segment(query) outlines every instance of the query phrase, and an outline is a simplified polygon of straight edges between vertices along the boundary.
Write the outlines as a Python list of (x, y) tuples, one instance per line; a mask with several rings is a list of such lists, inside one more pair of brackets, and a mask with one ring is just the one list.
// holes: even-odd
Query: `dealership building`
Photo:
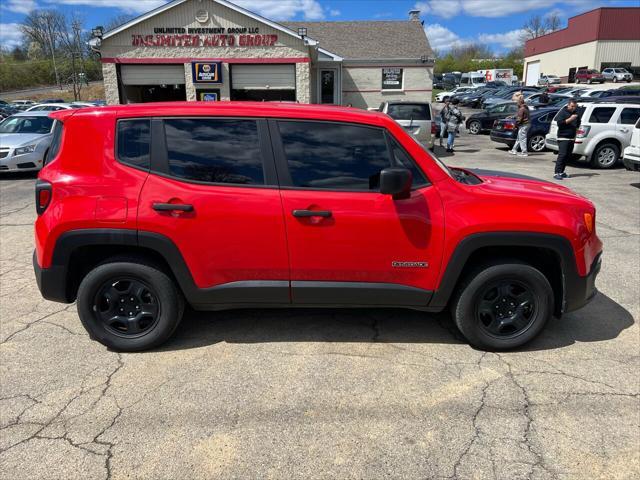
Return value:
[(278, 101), (351, 105), (362, 108), (376, 107), (386, 100), (431, 100), (434, 57), (416, 9), (411, 12), (407, 21), (293, 22), (275, 22), (225, 0), (175, 0), (107, 32), (96, 29), (90, 45), (101, 55), (106, 99), (109, 104), (188, 100), (193, 101), (237, 100)]
[(582, 69), (594, 69), (601, 70), (610, 67), (622, 67), (633, 73), (636, 79), (640, 78), (640, 8), (599, 8), (571, 18), (566, 28), (526, 41), (525, 52), (524, 78), (527, 85), (535, 85), (541, 75), (557, 75), (565, 82), (573, 82), (576, 71)]

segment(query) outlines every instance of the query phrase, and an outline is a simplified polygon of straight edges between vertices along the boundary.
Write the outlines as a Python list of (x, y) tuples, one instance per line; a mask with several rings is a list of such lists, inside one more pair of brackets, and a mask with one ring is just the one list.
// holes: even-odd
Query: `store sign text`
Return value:
[(202, 27), (187, 28), (179, 27), (159, 27), (154, 29), (154, 35), (132, 35), (132, 46), (182, 47), (258, 47), (275, 45), (278, 39), (278, 35), (272, 34), (260, 34), (258, 27), (238, 27), (230, 28), (216, 27), (212, 28)]

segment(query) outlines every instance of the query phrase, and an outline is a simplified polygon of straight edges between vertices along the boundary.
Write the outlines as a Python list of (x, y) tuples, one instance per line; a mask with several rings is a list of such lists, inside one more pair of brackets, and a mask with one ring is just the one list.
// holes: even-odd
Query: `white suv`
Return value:
[(634, 127), (631, 142), (629, 146), (625, 148), (623, 158), (623, 162), (625, 166), (628, 170), (633, 170), (640, 171), (640, 120), (639, 118)]
[[(573, 151), (574, 155), (583, 156), (596, 168), (613, 168), (618, 162), (624, 149), (630, 144), (633, 127), (640, 117), (640, 101), (636, 99), (610, 101), (602, 100), (592, 103), (579, 103), (578, 106), (581, 113), (581, 125), (578, 129)], [(555, 117), (546, 138), (546, 145), (550, 150), (558, 151), (557, 132), (558, 128)]]

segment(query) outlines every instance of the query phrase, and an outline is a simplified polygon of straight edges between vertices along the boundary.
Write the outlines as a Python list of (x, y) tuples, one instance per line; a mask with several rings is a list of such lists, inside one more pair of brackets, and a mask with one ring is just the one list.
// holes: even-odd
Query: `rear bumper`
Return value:
[(42, 295), (45, 299), (57, 302), (66, 303), (71, 303), (67, 296), (66, 287), (66, 270), (63, 266), (52, 265), (49, 269), (44, 269), (38, 264), (36, 252), (34, 250), (33, 257), (33, 266), (37, 284)]
[(505, 144), (512, 146), (516, 142), (516, 138), (512, 134), (498, 131), (492, 130), (490, 134), (491, 140), (497, 142)]
[(595, 285), (596, 278), (600, 271), (601, 267), (602, 253), (598, 253), (591, 266), (589, 273), (585, 277), (577, 276), (573, 277), (567, 276), (565, 279), (565, 304), (564, 313), (570, 312), (578, 309), (584, 306), (594, 297), (597, 292)]

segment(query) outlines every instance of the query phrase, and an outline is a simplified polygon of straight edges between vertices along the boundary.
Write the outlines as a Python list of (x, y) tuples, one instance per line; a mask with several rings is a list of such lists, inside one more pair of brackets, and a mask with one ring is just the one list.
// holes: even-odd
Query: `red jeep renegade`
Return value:
[(249, 307), (403, 307), (435, 313), (449, 307), (458, 328), (471, 344), (483, 349), (506, 349), (518, 347), (538, 335), (549, 318), (583, 306), (595, 293), (595, 279), (599, 270), (602, 245), (595, 232), (595, 208), (589, 201), (561, 186), (525, 177), (447, 168), (387, 115), (351, 109), (313, 105), (193, 102), (110, 107), (55, 112), (50, 115), (60, 121), (46, 163), (37, 180), (34, 266), (38, 284), (44, 298), (65, 303), (76, 301), (80, 318), (91, 337), (116, 350), (131, 351), (153, 348), (168, 340), (180, 322), (186, 302), (197, 311)]

